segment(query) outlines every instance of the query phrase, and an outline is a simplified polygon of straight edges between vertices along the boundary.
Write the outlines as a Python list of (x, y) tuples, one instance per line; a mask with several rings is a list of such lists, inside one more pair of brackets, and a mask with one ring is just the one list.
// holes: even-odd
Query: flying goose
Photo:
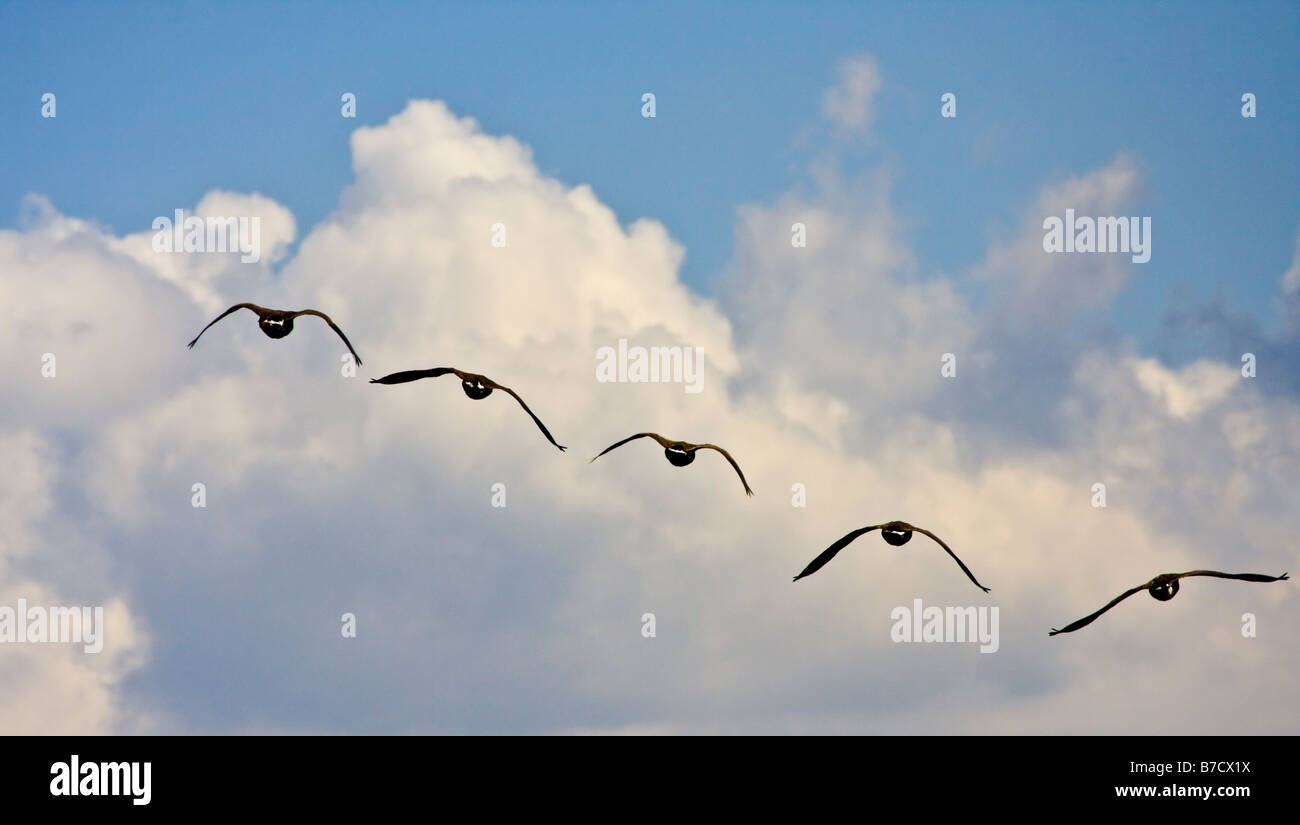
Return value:
[(712, 444), (693, 444), (681, 441), (671, 441), (655, 433), (642, 432), (622, 440), (608, 447), (590, 461), (593, 461), (607, 453), (633, 440), (649, 436), (664, 447), (665, 455), (670, 463), (679, 468), (694, 462), (696, 451), (700, 449), (711, 449), (720, 453), (736, 471), (748, 496), (754, 495), (736, 461), (725, 449)]
[(848, 533), (829, 547), (808, 564), (800, 574), (794, 577), (794, 581), (813, 574), (827, 563), (841, 550), (863, 534), (879, 529), (885, 541), (896, 547), (907, 543), (914, 532), (922, 533), (935, 541), (954, 559), (972, 582), (986, 592), (991, 590), (980, 584), (968, 568), (940, 538), (928, 530), (910, 525), (901, 521), (892, 521), (887, 523), (865, 527)]
[(286, 337), (293, 331), (294, 325), (293, 318), (303, 315), (313, 315), (322, 318), (329, 326), (344, 342), (358, 365), (363, 363), (343, 332), (326, 314), (313, 309), (293, 311), (269, 309), (250, 303), (240, 303), (231, 307), (212, 321), (189, 343), (188, 347), (193, 348), (203, 333), (209, 328), (227, 316), (241, 309), (248, 309), (257, 313), (259, 328), (270, 338), (277, 339)]
[(1262, 583), (1289, 580), (1288, 573), (1275, 577), (1261, 574), (1245, 573), (1232, 574), (1207, 570), (1196, 570), (1177, 574), (1171, 573), (1158, 575), (1148, 582), (1131, 588), (1094, 613), (1076, 621), (1059, 630), (1053, 629), (1049, 632), (1049, 636), (1072, 632), (1088, 625), (1129, 596), (1146, 589), (1152, 597), (1160, 601), (1169, 601), (1179, 592), (1179, 579), (1192, 576), (1208, 576)]
[(495, 382), (483, 375), (470, 373), (449, 367), (440, 367), (426, 370), (413, 370), (394, 373), (377, 379), (371, 379), (371, 383), (390, 384), (399, 384), (426, 378), (438, 377), (449, 373), (454, 374), (461, 379), (463, 392), (471, 399), (480, 400), (489, 396), (495, 389), (499, 389), (513, 397), (536, 424), (549, 442), (561, 451), (568, 449), (558, 444), (542, 422), (531, 410), (519, 395), (509, 388)]

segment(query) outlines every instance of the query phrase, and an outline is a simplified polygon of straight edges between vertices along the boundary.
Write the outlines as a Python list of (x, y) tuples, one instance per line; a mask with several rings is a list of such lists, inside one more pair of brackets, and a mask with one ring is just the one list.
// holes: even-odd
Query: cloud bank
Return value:
[[(1141, 161), (1125, 154), (1065, 181), (1046, 181), (1012, 237), (991, 238), (985, 258), (955, 275), (924, 273), (893, 209), (885, 173), (739, 209), (733, 261), (716, 298), (699, 297), (678, 280), (683, 250), (655, 220), (622, 223), (592, 190), (544, 176), (521, 141), (488, 133), (438, 102), (414, 101), (385, 124), (352, 134), (355, 179), (331, 215), (300, 238), (292, 214), (263, 195), (211, 192), (195, 212), (262, 216), (263, 260), (240, 265), (237, 254), (155, 254), (146, 231), (119, 237), (33, 198), (24, 225), (0, 232), (0, 281), (5, 295), (0, 364), (12, 387), (0, 412), (0, 444), (9, 466), (0, 503), (4, 596), (112, 605), (104, 654), (51, 647), (0, 647), (0, 667), (29, 712), (0, 716), (6, 732), (169, 730), (203, 732), (1300, 732), (1289, 686), (1300, 655), (1285, 639), (1297, 606), (1292, 586), (1195, 581), (1167, 605), (1139, 596), (1083, 632), (1050, 640), (1045, 634), (1157, 573), (1205, 567), (1276, 574), (1295, 567), (1293, 483), (1300, 451), (1300, 406), (1210, 355), (1178, 368), (1139, 352), (1096, 320), (1133, 273), (1127, 256), (1045, 256), (1040, 221), (1063, 203), (1096, 214), (1125, 214), (1141, 200)], [(1000, 606), (1001, 649), (890, 643), (890, 610), (920, 596), (928, 604)], [(596, 352), (623, 337), (636, 345), (702, 347), (708, 376), (699, 395), (670, 384), (598, 383)], [(191, 352), (183, 345), (222, 308), (239, 301), (329, 312), (366, 360), (357, 378), (344, 376), (342, 342), (308, 318), (281, 342), (264, 338), (247, 312), (222, 321)], [(920, 539), (896, 550), (867, 535), (813, 578), (789, 580), (828, 543), (856, 527), (897, 517), (943, 535), (993, 593), (980, 594), (942, 552)], [(485, 373), (518, 391), (570, 452), (558, 454), (508, 397), (469, 401), (450, 377), (391, 387), (365, 382), (388, 372), (439, 365)], [(643, 430), (729, 448), (758, 494), (750, 500), (716, 454), (675, 469), (644, 439), (588, 464), (602, 447)], [(853, 61), (827, 97), (827, 127), (865, 128), (880, 79), (873, 60)], [(794, 221), (808, 226), (808, 247), (790, 246)], [(356, 614), (357, 638), (341, 637), (341, 614)], [(1245, 612), (1258, 616), (1258, 638), (1241, 637)], [(42, 377), (44, 354), (57, 356), (57, 378)], [(1107, 507), (1093, 507), (1095, 483), (1107, 485)], [(956, 377), (941, 376), (943, 355), (956, 356)], [(655, 614), (656, 636), (642, 636), (643, 614)], [(192, 507), (195, 483), (205, 485), (206, 507)], [(494, 485), (505, 485), (506, 507), (492, 506)]]

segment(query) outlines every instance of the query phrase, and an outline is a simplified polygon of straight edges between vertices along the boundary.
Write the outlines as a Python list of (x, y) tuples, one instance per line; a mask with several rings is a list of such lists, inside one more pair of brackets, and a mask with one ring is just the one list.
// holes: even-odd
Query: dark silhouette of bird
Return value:
[(188, 347), (193, 348), (201, 336), (209, 328), (227, 316), (241, 309), (248, 309), (257, 313), (259, 328), (270, 338), (277, 339), (287, 337), (293, 330), (295, 316), (312, 315), (322, 318), (347, 346), (357, 364), (361, 365), (362, 361), (341, 329), (325, 314), (313, 309), (293, 311), (269, 309), (250, 303), (240, 303), (231, 307), (212, 321), (189, 343)]
[(747, 495), (754, 495), (736, 461), (724, 448), (711, 444), (696, 444), (680, 441), (671, 441), (655, 433), (642, 432), (622, 440), (608, 447), (590, 461), (594, 462), (598, 458), (622, 445), (639, 438), (650, 437), (664, 447), (665, 456), (671, 464), (680, 468), (694, 462), (696, 450), (709, 449), (717, 451), (726, 459), (738, 474)]
[(834, 543), (809, 563), (801, 573), (793, 578), (793, 582), (813, 574), (824, 566), (841, 550), (862, 535), (878, 529), (887, 543), (896, 547), (907, 543), (914, 532), (919, 532), (929, 537), (941, 546), (958, 564), (972, 582), (986, 592), (990, 592), (990, 588), (982, 586), (969, 569), (941, 539), (930, 531), (899, 521), (892, 521), (887, 523), (865, 527), (851, 532)]
[(440, 367), (426, 370), (413, 370), (394, 373), (377, 379), (372, 379), (370, 383), (391, 384), (398, 384), (450, 374), (454, 374), (461, 379), (463, 392), (471, 399), (480, 400), (489, 396), (496, 388), (512, 396), (536, 424), (549, 442), (561, 451), (568, 449), (558, 444), (544, 424), (531, 410), (521, 397), (511, 389), (495, 382), (483, 375), (475, 374), (448, 367)]
[(1150, 581), (1127, 590), (1105, 606), (1090, 615), (1076, 621), (1059, 630), (1053, 629), (1049, 632), (1049, 636), (1075, 631), (1090, 624), (1100, 616), (1127, 598), (1145, 589), (1158, 601), (1169, 601), (1179, 592), (1179, 579), (1194, 576), (1207, 576), (1263, 583), (1289, 580), (1287, 572), (1277, 577), (1260, 574), (1246, 573), (1233, 574), (1207, 570), (1196, 570), (1177, 574), (1171, 573), (1158, 575)]

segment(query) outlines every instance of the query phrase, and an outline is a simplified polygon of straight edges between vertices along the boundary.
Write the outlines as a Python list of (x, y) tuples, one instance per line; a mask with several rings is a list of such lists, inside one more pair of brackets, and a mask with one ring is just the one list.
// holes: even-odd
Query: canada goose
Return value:
[(489, 396), (494, 389), (499, 389), (513, 397), (536, 424), (550, 443), (562, 451), (568, 449), (556, 442), (541, 420), (535, 415), (519, 395), (509, 388), (495, 382), (483, 375), (475, 374), (448, 367), (440, 367), (426, 370), (413, 370), (394, 373), (377, 379), (372, 379), (370, 383), (393, 384), (405, 383), (425, 378), (438, 377), (450, 373), (454, 374), (461, 379), (463, 392), (471, 399), (480, 400)]
[(694, 461), (696, 451), (700, 449), (711, 449), (717, 451), (728, 461), (738, 474), (747, 495), (754, 496), (736, 460), (724, 449), (712, 444), (693, 444), (681, 441), (671, 441), (655, 433), (643, 432), (624, 439), (608, 447), (590, 461), (594, 462), (598, 458), (622, 445), (639, 438), (650, 437), (664, 447), (665, 455), (670, 463), (678, 467), (686, 466)]
[(1232, 574), (1207, 570), (1197, 570), (1176, 574), (1170, 573), (1158, 575), (1148, 582), (1132, 588), (1128, 590), (1097, 611), (1058, 630), (1054, 628), (1049, 632), (1049, 636), (1075, 631), (1090, 624), (1100, 616), (1128, 597), (1144, 589), (1148, 590), (1151, 596), (1160, 601), (1170, 601), (1179, 591), (1179, 579), (1192, 576), (1208, 576), (1262, 583), (1289, 580), (1287, 572), (1277, 577), (1260, 574), (1246, 573)]
[(313, 315), (322, 318), (344, 342), (358, 365), (363, 363), (341, 329), (324, 313), (311, 309), (292, 311), (268, 309), (251, 303), (240, 303), (231, 307), (212, 321), (189, 343), (188, 347), (193, 348), (203, 333), (214, 324), (240, 309), (248, 309), (257, 313), (259, 328), (269, 337), (275, 339), (284, 338), (292, 332), (294, 327), (293, 318), (303, 315)]
[(937, 536), (928, 530), (910, 525), (901, 521), (892, 521), (887, 523), (865, 527), (851, 532), (834, 543), (819, 555), (798, 575), (794, 577), (794, 581), (813, 574), (827, 563), (841, 550), (863, 534), (879, 529), (885, 541), (896, 547), (907, 543), (914, 532), (922, 533), (935, 541), (954, 559), (972, 582), (986, 592), (990, 592), (990, 588), (982, 586), (967, 567), (947, 545)]

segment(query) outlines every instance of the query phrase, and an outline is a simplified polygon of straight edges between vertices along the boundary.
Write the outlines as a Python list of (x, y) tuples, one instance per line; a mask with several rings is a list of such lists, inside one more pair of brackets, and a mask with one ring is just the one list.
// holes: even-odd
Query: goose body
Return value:
[(978, 587), (988, 593), (990, 589), (981, 585), (970, 570), (940, 538), (928, 530), (900, 521), (892, 521), (886, 523), (864, 527), (846, 534), (821, 553), (804, 568), (805, 569), (792, 580), (797, 581), (816, 572), (831, 560), (841, 550), (862, 535), (879, 529), (883, 539), (889, 544), (896, 547), (906, 544), (911, 538), (913, 533), (920, 533), (926, 535), (942, 547), (957, 563), (970, 580)]
[(474, 400), (485, 399), (498, 389), (514, 398), (535, 423), (550, 443), (561, 451), (568, 449), (558, 444), (541, 420), (532, 411), (519, 395), (511, 389), (496, 382), (484, 375), (472, 373), (449, 367), (440, 367), (423, 370), (412, 370), (394, 373), (377, 379), (372, 379), (370, 383), (389, 384), (387, 385), (406, 383), (426, 378), (438, 377), (449, 374), (455, 374), (461, 381), (461, 387), (466, 396)]
[(737, 473), (747, 496), (754, 496), (736, 460), (725, 449), (709, 443), (697, 444), (681, 441), (673, 441), (653, 432), (642, 432), (624, 439), (608, 447), (591, 460), (592, 462), (609, 452), (633, 440), (648, 437), (654, 440), (664, 448), (665, 457), (673, 466), (682, 467), (689, 465), (695, 460), (696, 452), (702, 449), (714, 450), (723, 456)]
[(1158, 575), (1149, 581), (1125, 591), (1099, 610), (1060, 629), (1051, 629), (1049, 636), (1072, 632), (1088, 625), (1122, 601), (1143, 590), (1147, 590), (1152, 597), (1161, 602), (1172, 600), (1179, 591), (1179, 580), (1186, 577), (1205, 576), (1262, 583), (1289, 580), (1287, 573), (1275, 577), (1263, 574), (1243, 573), (1226, 573), (1208, 570), (1197, 570), (1181, 573), (1168, 573)]
[(270, 309), (250, 303), (239, 303), (229, 308), (212, 321), (188, 344), (188, 348), (193, 348), (201, 336), (212, 326), (229, 315), (241, 309), (247, 309), (257, 313), (259, 329), (270, 338), (279, 339), (286, 337), (293, 331), (295, 317), (309, 315), (322, 318), (327, 324), (344, 342), (358, 365), (363, 363), (346, 336), (330, 317), (323, 313), (313, 309), (294, 311)]

